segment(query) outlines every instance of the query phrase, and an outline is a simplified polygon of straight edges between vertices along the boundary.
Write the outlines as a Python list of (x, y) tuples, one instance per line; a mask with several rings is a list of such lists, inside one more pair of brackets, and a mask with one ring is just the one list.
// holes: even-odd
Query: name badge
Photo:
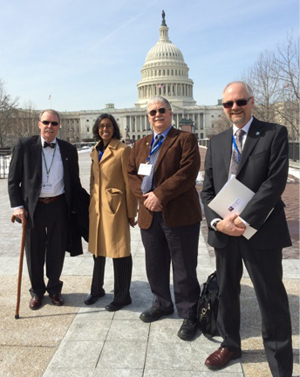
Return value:
[(42, 183), (42, 192), (45, 193), (54, 193), (54, 188), (53, 184), (49, 183)]
[(154, 165), (150, 164), (141, 163), (139, 167), (138, 174), (139, 175), (149, 176), (151, 172), (152, 168), (152, 166)]

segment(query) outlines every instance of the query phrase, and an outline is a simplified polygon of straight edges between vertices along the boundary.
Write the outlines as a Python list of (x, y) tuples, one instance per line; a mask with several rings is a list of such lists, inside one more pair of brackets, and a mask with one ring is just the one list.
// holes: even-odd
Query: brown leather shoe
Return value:
[(50, 296), (53, 304), (57, 306), (62, 306), (64, 303), (64, 301), (61, 294), (55, 294)]
[(31, 297), (30, 301), (29, 306), (31, 310), (38, 310), (41, 306), (43, 297), (40, 297), (35, 295)]
[(209, 369), (215, 370), (223, 368), (227, 365), (230, 360), (233, 360), (241, 357), (241, 351), (237, 351), (233, 352), (229, 351), (226, 347), (220, 347), (218, 350), (213, 353), (206, 359), (205, 364)]

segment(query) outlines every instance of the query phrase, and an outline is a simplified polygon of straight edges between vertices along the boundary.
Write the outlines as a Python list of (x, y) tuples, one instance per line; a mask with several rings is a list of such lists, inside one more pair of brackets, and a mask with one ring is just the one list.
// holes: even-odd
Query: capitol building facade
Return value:
[(93, 139), (92, 129), (95, 121), (100, 114), (105, 113), (109, 113), (113, 115), (118, 123), (124, 142), (131, 143), (151, 133), (151, 129), (147, 115), (147, 103), (152, 97), (159, 95), (166, 97), (172, 106), (174, 127), (188, 130), (196, 134), (198, 139), (205, 139), (211, 136), (214, 132), (214, 127), (216, 120), (222, 115), (222, 107), (220, 102), (215, 106), (198, 106), (193, 97), (193, 80), (188, 77), (189, 69), (180, 50), (170, 41), (168, 33), (169, 29), (165, 20), (165, 14), (163, 10), (162, 15), (162, 23), (159, 29), (159, 39), (155, 46), (151, 48), (147, 54), (145, 62), (141, 70), (141, 79), (137, 85), (138, 99), (132, 108), (117, 109), (113, 103), (106, 104), (104, 109), (88, 111), (65, 112), (61, 113), (61, 137), (69, 142), (74, 143), (91, 142)]

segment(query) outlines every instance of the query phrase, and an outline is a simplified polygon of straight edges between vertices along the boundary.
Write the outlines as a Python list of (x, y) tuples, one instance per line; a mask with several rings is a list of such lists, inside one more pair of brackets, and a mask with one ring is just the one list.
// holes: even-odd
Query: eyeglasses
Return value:
[(169, 109), (164, 108), (160, 108), (157, 110), (154, 109), (149, 112), (150, 115), (153, 116), (154, 116), (158, 113), (162, 114), (167, 113), (165, 112)]
[(58, 126), (59, 124), (60, 123), (53, 121), (55, 122), (52, 122), (44, 120), (45, 121), (40, 121), (42, 124), (47, 125), (51, 124), (53, 126)]
[(102, 130), (106, 128), (106, 129), (110, 129), (114, 126), (110, 125), (99, 125), (98, 128)]
[(235, 102), (237, 106), (240, 107), (247, 105), (247, 104), (250, 100), (252, 97), (247, 98), (249, 99), (240, 99), (236, 101), (230, 101), (223, 103), (222, 104), (224, 108), (228, 109), (233, 107), (233, 106)]

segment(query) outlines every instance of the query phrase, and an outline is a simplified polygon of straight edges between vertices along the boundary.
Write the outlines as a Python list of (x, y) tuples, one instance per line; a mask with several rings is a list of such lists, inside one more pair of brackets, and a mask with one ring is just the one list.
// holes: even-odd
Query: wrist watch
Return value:
[(211, 224), (211, 228), (215, 231), (218, 231), (217, 226), (217, 224), (221, 221), (219, 220), (220, 219), (216, 220)]

